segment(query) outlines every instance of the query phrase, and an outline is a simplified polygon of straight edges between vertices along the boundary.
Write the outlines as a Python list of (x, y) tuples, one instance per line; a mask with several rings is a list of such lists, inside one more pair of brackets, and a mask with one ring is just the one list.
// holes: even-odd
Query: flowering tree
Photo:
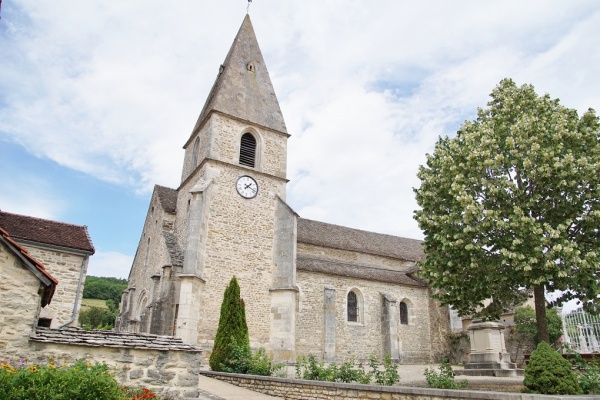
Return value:
[(452, 305), (460, 314), (495, 319), (528, 292), (534, 292), (537, 325), (541, 340), (548, 342), (545, 291), (562, 291), (552, 304), (557, 305), (577, 297), (588, 311), (598, 312), (600, 268), (600, 121), (591, 108), (580, 119), (576, 110), (565, 108), (547, 95), (538, 96), (531, 85), (517, 86), (511, 79), (504, 79), (493, 91), (487, 109), (478, 109), (478, 119), (464, 123), (454, 138), (439, 138), (432, 155), (427, 154), (427, 165), (420, 167), (421, 188), (415, 190), (420, 210), (415, 211), (415, 217), (425, 234), (424, 247), (426, 258), (421, 264), (424, 276), (437, 291), (436, 297), (444, 304)]

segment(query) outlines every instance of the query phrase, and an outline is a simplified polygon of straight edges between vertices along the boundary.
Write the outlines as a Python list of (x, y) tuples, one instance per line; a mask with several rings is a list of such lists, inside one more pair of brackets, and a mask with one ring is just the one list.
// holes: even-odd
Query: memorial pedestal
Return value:
[(468, 328), (471, 346), (468, 362), (462, 372), (463, 375), (474, 376), (487, 376), (508, 377), (521, 376), (524, 370), (517, 369), (515, 364), (510, 361), (510, 356), (505, 347), (504, 333), (505, 325), (498, 322), (475, 320)]

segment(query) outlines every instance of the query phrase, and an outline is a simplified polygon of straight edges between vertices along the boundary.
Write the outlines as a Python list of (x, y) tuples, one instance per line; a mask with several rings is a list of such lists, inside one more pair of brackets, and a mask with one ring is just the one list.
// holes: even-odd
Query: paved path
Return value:
[[(200, 375), (199, 382), (199, 397), (188, 400), (274, 400), (282, 398), (267, 395), (247, 389), (236, 386), (219, 380), (202, 375)], [(437, 365), (399, 365), (400, 385), (417, 386), (426, 387), (424, 372), (426, 368), (433, 368), (438, 372)], [(506, 378), (462, 376), (457, 376), (456, 379), (461, 380), (465, 379), (474, 383), (492, 382), (497, 383), (502, 382), (506, 384), (520, 384), (523, 378)], [(294, 378), (294, 368), (289, 368), (288, 373), (290, 378)], [(456, 369), (460, 367), (452, 367)]]

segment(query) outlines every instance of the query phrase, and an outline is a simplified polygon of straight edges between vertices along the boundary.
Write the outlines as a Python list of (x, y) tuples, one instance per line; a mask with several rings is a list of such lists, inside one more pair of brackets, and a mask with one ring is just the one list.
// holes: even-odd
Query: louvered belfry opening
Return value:
[(256, 140), (254, 136), (249, 133), (245, 133), (241, 139), (240, 151), (239, 164), (251, 167), (255, 167), (256, 151)]

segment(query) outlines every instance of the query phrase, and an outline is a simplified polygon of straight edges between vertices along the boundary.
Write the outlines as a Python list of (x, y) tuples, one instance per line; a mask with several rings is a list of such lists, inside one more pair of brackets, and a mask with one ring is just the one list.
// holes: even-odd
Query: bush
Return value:
[(567, 358), (572, 364), (576, 371), (579, 384), (584, 394), (600, 394), (600, 358), (591, 358), (590, 360), (586, 360), (578, 353), (574, 351), (567, 345), (563, 345), (564, 350), (566, 350)]
[(29, 365), (26, 361), (22, 360), (16, 363), (8, 361), (0, 362), (0, 399), (23, 400), (95, 400), (99, 399), (108, 400), (123, 400), (128, 399), (132, 400), (157, 398), (155, 394), (148, 389), (134, 389), (122, 388), (113, 376), (109, 373), (108, 368), (105, 364), (90, 364), (81, 359), (69, 367), (66, 363), (56, 364), (52, 359), (47, 365), (33, 364)]
[(273, 363), (272, 357), (269, 357), (264, 348), (259, 348), (253, 355), (249, 347), (241, 346), (234, 342), (231, 345), (230, 357), (221, 364), (221, 368), (222, 372), (269, 376), (277, 374), (284, 366), (283, 364)]
[(469, 353), (470, 349), (470, 342), (469, 335), (465, 331), (456, 333), (452, 332), (447, 334), (446, 337), (447, 342), (449, 351), (448, 356), (448, 362), (451, 364), (456, 365), (464, 363), (468, 358)]
[(545, 342), (540, 342), (537, 347), (532, 353), (529, 362), (525, 368), (525, 377), (524, 379), (525, 391), (529, 393), (552, 394), (566, 395), (581, 394), (582, 390), (571, 367), (571, 363), (563, 358), (559, 353), (554, 350)]
[(308, 358), (304, 356), (299, 357), (296, 364), (296, 378), (300, 379), (347, 383), (356, 382), (363, 384), (369, 384), (375, 377), (375, 384), (392, 386), (399, 381), (398, 366), (392, 362), (390, 355), (386, 355), (382, 371), (378, 359), (373, 354), (370, 358), (369, 367), (371, 371), (367, 372), (362, 364), (355, 365), (355, 359), (351, 358), (338, 367), (336, 363), (332, 363), (325, 367), (324, 361), (318, 362), (314, 355), (309, 355)]
[(427, 368), (424, 373), (429, 388), (446, 389), (463, 389), (468, 386), (468, 382), (465, 380), (458, 382), (455, 381), (454, 374), (451, 367), (448, 363), (446, 359), (443, 359), (439, 367), (439, 373), (432, 369)]
[(230, 369), (242, 368), (236, 364), (243, 363), (245, 359), (251, 356), (248, 330), (245, 313), (245, 306), (243, 300), (240, 296), (240, 288), (234, 275), (224, 293), (223, 301), (221, 306), (219, 323), (217, 332), (215, 338), (213, 350), (210, 356), (209, 362), (210, 368), (214, 371), (226, 372), (225, 369)]

